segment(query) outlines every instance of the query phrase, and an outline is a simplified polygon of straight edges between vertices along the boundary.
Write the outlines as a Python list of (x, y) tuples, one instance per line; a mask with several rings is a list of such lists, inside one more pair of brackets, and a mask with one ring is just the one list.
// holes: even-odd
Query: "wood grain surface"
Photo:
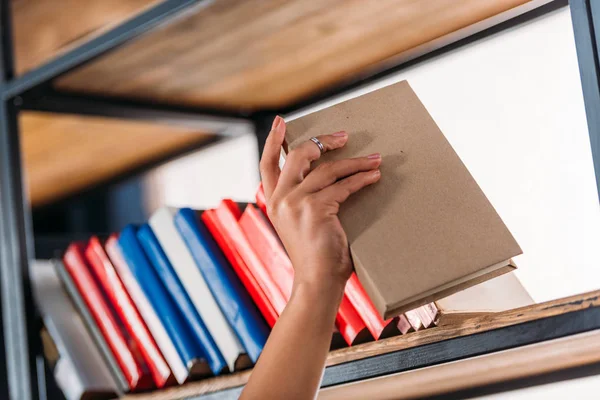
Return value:
[(74, 46), (99, 34), (129, 18), (159, 0), (11, 0), (12, 14), (16, 74), (21, 74), (38, 66), (61, 54)]
[(210, 6), (144, 36), (68, 74), (57, 81), (57, 88), (71, 91), (159, 100), (178, 104), (252, 110), (283, 107), (351, 78), (380, 69), (386, 61), (426, 44), (528, 3), (544, 3), (527, 0), (443, 0), (429, 1), (407, 0), (380, 0), (366, 3), (361, 0), (332, 0), (316, 1), (286, 0), (219, 0)]
[(198, 145), (211, 136), (209, 134), (175, 126), (116, 119), (33, 112), (25, 112), (20, 115), (19, 121), (26, 180), (32, 205), (39, 206), (106, 180), (166, 154)]
[[(340, 364), (360, 359), (384, 354), (453, 338), (460, 337), (548, 317), (600, 306), (600, 290), (579, 295), (502, 312), (495, 313), (471, 315), (467, 314), (461, 315), (454, 314), (446, 320), (444, 314), (440, 318), (440, 323), (438, 327), (350, 347), (330, 352), (327, 361), (328, 366)], [(130, 400), (172, 400), (185, 398), (189, 396), (203, 394), (239, 386), (245, 384), (250, 375), (251, 370), (240, 373), (208, 379), (161, 391), (145, 394), (124, 396)], [(562, 365), (554, 364), (557, 368), (570, 366), (574, 359), (565, 358)], [(577, 354), (584, 352), (579, 349)], [(451, 370), (446, 374), (453, 374)]]
[(317, 396), (319, 400), (341, 399), (348, 400), (377, 399), (417, 399), (506, 381), (514, 379), (519, 379), (590, 364), (600, 362), (600, 330), (593, 331), (481, 356), (373, 379), (322, 389)]

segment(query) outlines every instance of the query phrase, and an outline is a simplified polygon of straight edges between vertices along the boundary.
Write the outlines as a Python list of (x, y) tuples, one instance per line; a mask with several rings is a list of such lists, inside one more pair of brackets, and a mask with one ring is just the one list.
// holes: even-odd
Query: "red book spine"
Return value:
[(244, 233), (250, 244), (266, 267), (288, 301), (291, 295), (293, 283), (293, 267), (290, 260), (275, 234), (262, 213), (251, 204), (248, 204), (239, 221), (240, 226)]
[(148, 329), (119, 277), (102, 244), (97, 237), (92, 237), (89, 242), (85, 251), (85, 255), (97, 280), (107, 296), (110, 303), (130, 335), (137, 344), (142, 356), (146, 362), (156, 386), (160, 388), (176, 382), (167, 363), (162, 355)]
[[(278, 318), (278, 314), (265, 293), (237, 250), (234, 242), (219, 219), (215, 210), (208, 210), (203, 212), (201, 216), (202, 220), (227, 258), (233, 269), (257, 306), (263, 316), (270, 327), (273, 327)], [(229, 223), (238, 223), (232, 218), (228, 218)]]
[[(252, 205), (248, 205), (240, 219), (240, 225), (250, 243), (262, 259), (275, 280), (286, 294), (288, 299), (292, 289), (293, 279), (293, 267), (289, 258), (272, 228), (263, 214)], [(336, 319), (336, 326), (346, 341), (350, 345), (369, 340), (369, 336), (364, 323), (346, 296), (343, 296)]]
[(393, 323), (393, 319), (383, 320), (373, 304), (370, 298), (359, 281), (357, 275), (353, 272), (345, 288), (345, 293), (353, 306), (364, 322), (369, 331), (375, 339), (379, 339), (387, 328), (388, 327), (395, 329), (398, 326)]
[(71, 276), (105, 339), (121, 368), (132, 391), (150, 389), (154, 387), (151, 375), (145, 362), (135, 344), (125, 329), (119, 322), (117, 317), (110, 308), (104, 294), (96, 282), (84, 257), (84, 243), (73, 243), (68, 248), (63, 258), (66, 269)]
[(239, 208), (236, 203), (230, 200), (223, 200), (214, 211), (224, 230), (234, 246), (238, 253), (245, 263), (252, 276), (253, 276), (276, 313), (279, 316), (287, 303), (287, 299), (274, 281), (266, 267), (262, 262), (248, 241), (241, 228), (238, 221), (241, 215)]
[(266, 199), (262, 182), (261, 182), (256, 193), (255, 199), (258, 206), (266, 216), (268, 216), (266, 206)]

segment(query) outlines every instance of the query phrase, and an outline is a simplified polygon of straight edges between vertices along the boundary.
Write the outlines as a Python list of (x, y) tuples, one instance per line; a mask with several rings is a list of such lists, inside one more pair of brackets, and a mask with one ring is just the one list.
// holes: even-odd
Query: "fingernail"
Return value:
[(274, 129), (279, 125), (282, 118), (281, 117), (277, 115), (274, 120), (272, 125), (272, 129)]
[(338, 131), (340, 132), (333, 133), (332, 136), (337, 137), (343, 137), (347, 136), (347, 132), (343, 131)]
[(375, 170), (374, 170), (372, 174), (373, 174), (374, 177), (376, 177), (380, 176), (381, 173), (379, 169)]
[(370, 159), (380, 159), (381, 157), (380, 153), (373, 153), (375, 154), (368, 155), (367, 158)]

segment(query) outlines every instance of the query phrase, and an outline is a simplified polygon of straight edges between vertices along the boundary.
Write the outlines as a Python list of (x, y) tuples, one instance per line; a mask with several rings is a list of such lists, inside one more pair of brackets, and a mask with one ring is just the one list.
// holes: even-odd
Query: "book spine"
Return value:
[(210, 373), (203, 348), (191, 332), (183, 316), (148, 259), (137, 238), (137, 228), (129, 224), (121, 233), (117, 243), (119, 252), (156, 313), (176, 348), (179, 356), (185, 366), (189, 376)]
[[(257, 252), (273, 277), (288, 300), (291, 293), (293, 282), (293, 266), (278, 237), (261, 211), (249, 203), (240, 219), (240, 225), (250, 244)], [(359, 316), (348, 298), (344, 295), (340, 304), (340, 308), (336, 316), (336, 325), (346, 342), (350, 345), (368, 340), (369, 336), (365, 331), (366, 325)]]
[(118, 235), (114, 234), (108, 238), (105, 247), (106, 251), (122, 282), (141, 315), (157, 345), (165, 358), (176, 380), (179, 384), (183, 384), (188, 378), (189, 373), (187, 368), (180, 357), (176, 347), (147, 297), (134, 276), (128, 265), (123, 258), (120, 252), (118, 242)]
[(163, 284), (167, 289), (172, 300), (176, 303), (183, 318), (194, 338), (201, 346), (213, 374), (218, 375), (226, 369), (227, 364), (213, 337), (210, 334), (205, 324), (184, 288), (152, 230), (148, 224), (144, 224), (138, 229), (137, 236), (140, 244)]
[(216, 241), (219, 246), (243, 285), (258, 308), (268, 325), (272, 328), (277, 320), (278, 315), (267, 296), (260, 286), (236, 248), (232, 238), (228, 235), (227, 231), (219, 219), (215, 210), (208, 210), (203, 212), (201, 216), (202, 220)]
[(85, 255), (97, 280), (108, 297), (112, 307), (123, 322), (130, 335), (136, 342), (149, 368), (156, 386), (162, 388), (173, 379), (170, 369), (132, 301), (99, 239), (92, 236), (85, 250)]
[(393, 319), (383, 320), (375, 308), (371, 300), (359, 281), (357, 275), (353, 272), (346, 285), (345, 290), (345, 294), (356, 311), (363, 321), (369, 331), (375, 339), (381, 338), (385, 329), (393, 326), (395, 327)]
[(155, 237), (162, 251), (157, 253), (157, 257), (165, 256), (167, 263), (180, 285), (181, 289), (187, 296), (201, 321), (216, 344), (218, 350), (226, 362), (230, 371), (236, 370), (239, 364), (243, 367), (250, 363), (245, 356), (246, 352), (220, 309), (216, 299), (209, 287), (209, 280), (215, 278), (205, 279), (190, 250), (175, 223), (175, 217), (179, 210), (163, 207), (155, 212), (151, 217), (149, 223), (152, 235), (148, 234), (151, 243)]
[(208, 230), (202, 221), (197, 216), (195, 212), (188, 208), (183, 208), (175, 215), (175, 223), (205, 279), (208, 284), (209, 288), (225, 317), (241, 342), (252, 362), (256, 362), (266, 342), (269, 332), (268, 328), (249, 296), (246, 292)]
[(283, 294), (287, 302), (290, 298), (293, 284), (293, 269), (291, 262), (277, 238), (275, 238), (273, 232), (260, 212), (252, 204), (248, 204), (239, 221), (240, 226), (251, 246), (266, 267)]
[(215, 210), (217, 217), (221, 222), (228, 235), (234, 244), (236, 249), (244, 261), (260, 286), (279, 317), (288, 301), (270, 273), (267, 268), (258, 256), (249, 242), (240, 225), (239, 220), (241, 213), (236, 203), (230, 200), (223, 200)]
[(125, 376), (131, 390), (149, 389), (153, 387), (153, 382), (147, 366), (140, 354), (135, 342), (131, 338), (107, 303), (104, 295), (94, 279), (84, 257), (84, 248), (82, 243), (74, 243), (69, 246), (63, 258), (66, 270), (71, 276), (109, 346)]
[(65, 289), (72, 301), (74, 306), (81, 317), (91, 337), (116, 383), (117, 390), (121, 393), (129, 392), (130, 386), (115, 356), (111, 350), (106, 340), (95, 321), (93, 316), (88, 308), (75, 283), (67, 270), (63, 262), (57, 261), (55, 264), (56, 271)]

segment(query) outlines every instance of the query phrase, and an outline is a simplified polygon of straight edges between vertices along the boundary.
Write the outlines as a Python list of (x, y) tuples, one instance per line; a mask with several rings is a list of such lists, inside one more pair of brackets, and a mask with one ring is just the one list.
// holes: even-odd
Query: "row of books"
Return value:
[[(260, 187), (257, 193), (257, 206), (224, 200), (216, 208), (199, 212), (186, 208), (181, 209), (161, 208), (142, 226), (130, 226), (104, 240), (94, 236), (87, 242), (72, 242), (58, 259), (36, 262), (32, 272), (32, 279), (41, 314), (59, 356), (54, 369), (55, 377), (68, 399), (79, 399), (92, 392), (96, 395), (143, 391), (184, 383), (191, 380), (247, 369), (256, 362), (273, 327), (291, 295), (294, 271), (290, 260), (266, 215), (264, 195)], [(354, 345), (436, 325), (437, 308), (433, 303), (388, 320), (382, 320), (354, 273), (348, 282), (332, 333), (332, 348)]]

